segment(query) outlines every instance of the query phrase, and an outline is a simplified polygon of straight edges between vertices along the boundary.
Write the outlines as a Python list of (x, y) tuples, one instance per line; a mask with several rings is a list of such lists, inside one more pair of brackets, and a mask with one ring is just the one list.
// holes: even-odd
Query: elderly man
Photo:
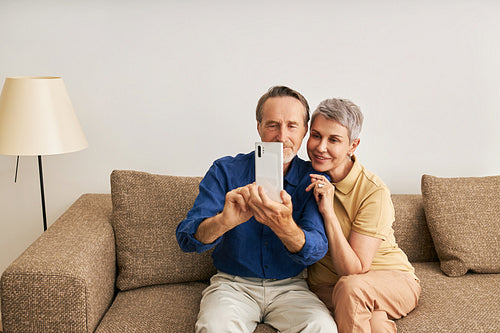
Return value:
[(326, 253), (328, 245), (321, 216), (311, 192), (304, 191), (310, 182), (309, 174), (315, 173), (310, 164), (296, 156), (307, 131), (309, 118), (309, 107), (305, 97), (286, 86), (271, 87), (259, 100), (256, 111), (257, 129), (263, 142), (283, 142), (284, 189), (280, 194), (282, 202), (273, 201), (267, 196), (262, 187), (255, 185), (255, 152), (224, 157), (215, 161), (200, 184), (200, 192), (186, 218), (179, 224), (176, 233), (180, 247), (187, 252), (201, 252), (214, 248), (212, 256), (218, 273), (212, 277), (210, 286), (204, 289), (195, 332), (253, 332), (258, 323), (265, 323), (282, 332), (336, 332), (336, 325), (327, 308), (308, 288), (305, 278), (306, 267), (321, 259)]

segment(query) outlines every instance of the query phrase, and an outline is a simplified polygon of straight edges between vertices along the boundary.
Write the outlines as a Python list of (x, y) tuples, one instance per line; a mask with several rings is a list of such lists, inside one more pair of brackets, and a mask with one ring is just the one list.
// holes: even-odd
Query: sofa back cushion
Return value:
[(192, 206), (198, 193), (198, 187), (201, 177), (183, 177), (164, 175), (157, 175), (144, 172), (125, 170), (114, 170), (111, 175), (111, 191), (113, 207), (113, 215), (112, 224), (115, 232), (118, 273), (116, 285), (121, 290), (127, 290), (150, 285), (204, 280), (208, 280), (216, 271), (213, 265), (210, 251), (203, 253), (185, 253), (180, 250), (175, 235), (175, 231), (179, 222), (183, 220)]
[(442, 271), (449, 276), (460, 276), (471, 270), (477, 273), (500, 273), (500, 176), (452, 178), (440, 178), (427, 175), (422, 176), (422, 193), (425, 212), (429, 227), (441, 264)]
[(423, 204), (422, 195), (418, 194), (393, 194), (392, 199), (395, 210), (395, 220), (393, 226), (395, 238), (399, 246), (406, 254), (411, 262), (418, 262), (437, 261), (438, 259), (430, 233), (427, 224)]

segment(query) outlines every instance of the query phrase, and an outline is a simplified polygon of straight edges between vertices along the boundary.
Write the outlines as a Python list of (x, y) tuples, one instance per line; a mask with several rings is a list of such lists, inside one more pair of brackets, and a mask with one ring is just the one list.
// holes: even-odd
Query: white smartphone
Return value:
[(283, 188), (283, 144), (279, 142), (255, 142), (255, 174), (256, 184), (263, 186), (266, 193), (271, 199), (278, 202), (282, 202), (280, 195), (280, 193)]

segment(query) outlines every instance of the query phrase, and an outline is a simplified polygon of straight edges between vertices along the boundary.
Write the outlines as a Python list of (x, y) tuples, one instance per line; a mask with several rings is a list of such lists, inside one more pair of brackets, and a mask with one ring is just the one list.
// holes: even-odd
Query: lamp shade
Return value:
[(46, 155), (66, 153), (82, 150), (86, 148), (88, 144), (75, 113), (62, 78), (58, 77), (12, 77), (6, 79), (0, 97), (0, 154), (9, 155)]

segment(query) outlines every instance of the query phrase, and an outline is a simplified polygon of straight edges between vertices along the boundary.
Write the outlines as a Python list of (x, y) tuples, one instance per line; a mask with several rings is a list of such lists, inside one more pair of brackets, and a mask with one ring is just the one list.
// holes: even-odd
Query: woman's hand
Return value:
[(323, 217), (330, 216), (334, 215), (334, 210), (333, 206), (334, 200), (335, 188), (325, 176), (316, 174), (310, 174), (311, 179), (311, 183), (306, 189), (307, 192), (312, 190), (318, 206), (318, 208)]

